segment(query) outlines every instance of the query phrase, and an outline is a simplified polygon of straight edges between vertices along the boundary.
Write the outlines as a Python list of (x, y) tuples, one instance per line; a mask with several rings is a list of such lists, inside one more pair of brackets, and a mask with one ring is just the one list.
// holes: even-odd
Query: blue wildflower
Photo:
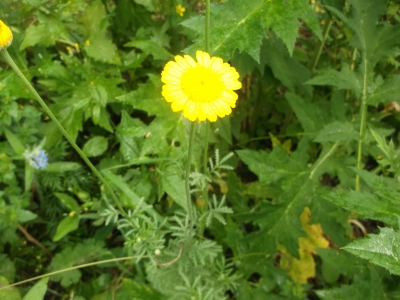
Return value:
[(40, 150), (39, 155), (33, 157), (33, 160), (36, 162), (37, 168), (42, 169), (46, 168), (48, 160), (48, 158), (44, 150)]

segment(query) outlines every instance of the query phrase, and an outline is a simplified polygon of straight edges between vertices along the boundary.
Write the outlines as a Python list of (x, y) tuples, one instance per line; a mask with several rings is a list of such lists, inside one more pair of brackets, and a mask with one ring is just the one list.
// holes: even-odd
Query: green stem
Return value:
[(188, 153), (186, 165), (185, 182), (186, 193), (187, 203), (188, 214), (190, 223), (190, 226), (189, 239), (191, 239), (193, 227), (195, 225), (195, 221), (193, 213), (193, 209), (190, 191), (189, 178), (191, 167), (191, 162), (192, 152), (194, 140), (194, 135), (196, 124), (195, 122), (191, 122), (189, 137), (189, 140)]
[[(131, 260), (135, 258), (134, 256), (130, 256), (126, 257), (116, 258), (105, 260), (89, 263), (84, 264), (67, 268), (56, 271), (38, 276), (12, 284), (1, 286), (0, 284), (0, 290), (27, 283), (33, 281), (47, 277), (62, 273), (69, 271), (96, 265), (121, 261), (127, 260)], [(146, 256), (141, 256), (144, 257), (148, 257)]]
[(20, 70), (11, 57), (6, 49), (2, 49), (0, 51), (6, 61), (13, 69), (16, 73), (21, 79), (36, 98), (39, 103), (47, 114), (52, 120), (56, 125), (60, 131), (89, 167), (93, 172), (108, 189), (115, 203), (118, 207), (121, 212), (126, 216), (127, 215), (120, 202), (118, 198), (106, 180), (91, 162), (87, 157), (64, 128), (38, 93), (25, 76)]
[(206, 0), (206, 17), (205, 34), (205, 50), (208, 54), (210, 50), (210, 18), (210, 0)]
[[(367, 120), (367, 83), (368, 67), (368, 63), (366, 58), (364, 56), (364, 71), (363, 86), (363, 90), (362, 101), (360, 109), (361, 120), (360, 124), (359, 139), (357, 157), (357, 169), (361, 169), (362, 163), (363, 142), (365, 137), (366, 128)], [(357, 173), (356, 177), (355, 188), (356, 191), (360, 191), (360, 177)]]
[(324, 48), (325, 41), (329, 33), (332, 23), (333, 23), (331, 17), (330, 19), (329, 14), (325, 20), (325, 26), (323, 30), (323, 35), (322, 39), (319, 43), (317, 51), (315, 52), (313, 57), (311, 61), (311, 66), (310, 70), (313, 71), (318, 63), (320, 56), (322, 52), (323, 46)]

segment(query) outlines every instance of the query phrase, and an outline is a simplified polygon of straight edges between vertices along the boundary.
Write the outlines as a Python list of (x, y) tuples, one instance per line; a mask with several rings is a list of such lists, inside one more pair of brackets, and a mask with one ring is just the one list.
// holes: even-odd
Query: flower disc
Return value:
[(223, 117), (232, 113), (231, 108), (235, 107), (238, 96), (233, 90), (237, 90), (241, 88), (242, 84), (238, 81), (239, 75), (237, 71), (227, 63), (224, 63), (222, 59), (217, 57), (210, 58), (209, 54), (198, 50), (196, 53), (197, 62), (191, 57), (187, 55), (175, 57), (175, 61), (168, 62), (163, 70), (161, 79), (164, 84), (163, 86), (162, 93), (167, 102), (171, 102), (171, 107), (174, 112), (183, 111), (185, 117), (192, 121), (203, 121), (207, 119), (213, 122), (217, 120), (217, 117)]

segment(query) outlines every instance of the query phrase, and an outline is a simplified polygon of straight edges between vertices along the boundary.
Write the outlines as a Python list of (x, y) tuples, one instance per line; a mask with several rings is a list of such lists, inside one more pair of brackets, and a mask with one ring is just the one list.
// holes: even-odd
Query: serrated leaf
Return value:
[(295, 113), (297, 117), (305, 132), (315, 132), (324, 125), (324, 121), (322, 115), (317, 106), (312, 104), (311, 102), (304, 99), (294, 94), (290, 93), (286, 93), (285, 98), (289, 103), (292, 109)]
[(364, 217), (376, 220), (382, 221), (392, 226), (397, 226), (397, 216), (400, 215), (400, 208), (396, 199), (380, 198), (376, 195), (371, 194), (363, 192), (350, 191), (345, 193), (340, 193), (332, 192), (327, 194), (321, 195), (326, 199), (350, 211), (356, 212), (358, 214)]
[(380, 103), (386, 103), (390, 101), (399, 101), (400, 99), (400, 75), (396, 75), (391, 78), (384, 80), (382, 80), (381, 84), (379, 84), (371, 94), (368, 99), (368, 104), (376, 106)]
[(89, 45), (85, 45), (84, 49), (88, 56), (96, 60), (110, 64), (121, 65), (121, 61), (117, 49), (116, 45), (112, 43), (112, 39), (102, 34), (97, 34), (89, 37), (88, 41)]
[(313, 88), (310, 86), (303, 83), (310, 79), (311, 75), (310, 71), (296, 59), (292, 58), (286, 50), (284, 44), (272, 35), (266, 40), (264, 40), (261, 50), (262, 57), (261, 58), (261, 66), (265, 63), (270, 67), (275, 77), (281, 81), (290, 91), (295, 92), (297, 91), (311, 98)]
[(102, 155), (107, 149), (108, 147), (108, 141), (105, 137), (101, 136), (97, 136), (92, 138), (85, 143), (83, 148), (83, 152), (89, 157), (94, 157)]
[(349, 66), (347, 64), (343, 64), (340, 72), (335, 70), (330, 69), (328, 70), (322, 71), (317, 75), (310, 80), (307, 81), (306, 84), (315, 85), (329, 85), (337, 87), (338, 89), (349, 90), (353, 91), (357, 97), (361, 94), (361, 81), (356, 73), (350, 70)]
[(386, 297), (384, 293), (382, 284), (381, 279), (377, 273), (374, 269), (372, 269), (370, 279), (365, 279), (358, 276), (355, 277), (351, 285), (343, 285), (338, 288), (328, 289), (316, 291), (316, 294), (323, 300), (359, 300), (361, 299), (366, 300), (370, 300), (385, 299)]
[(390, 272), (394, 274), (400, 275), (400, 233), (390, 228), (380, 228), (380, 234), (370, 234), (365, 238), (355, 241), (342, 248), (353, 254), (385, 268)]
[[(240, 0), (231, 0), (224, 3), (212, 5), (211, 10), (211, 38), (210, 42), (211, 46), (210, 53), (226, 60), (230, 59), (236, 49), (247, 52), (255, 61), (259, 62), (260, 54), (260, 48), (262, 40), (265, 36), (264, 27), (270, 27), (282, 38), (291, 54), (300, 24), (297, 19), (303, 19), (316, 34), (321, 37), (318, 18), (316, 14), (311, 7), (306, 1), (289, 0), (266, 1), (260, 0), (244, 1)], [(192, 54), (199, 49), (203, 49), (205, 38), (205, 32), (200, 28), (204, 27), (205, 18), (204, 15), (192, 18), (183, 22), (182, 25), (191, 29), (198, 33), (199, 36), (195, 43), (185, 50)]]
[(56, 232), (53, 238), (53, 241), (56, 242), (63, 238), (65, 236), (69, 233), (79, 228), (79, 215), (76, 214), (72, 216), (73, 217), (68, 216), (63, 219), (59, 224), (57, 227)]
[(139, 88), (136, 90), (121, 96), (117, 97), (118, 100), (131, 105), (136, 109), (142, 110), (147, 112), (150, 114), (168, 114), (177, 114), (172, 112), (170, 106), (161, 95), (161, 86), (162, 84), (159, 76), (149, 74), (150, 81), (145, 84), (139, 84)]
[(32, 287), (24, 297), (23, 300), (42, 300), (44, 297), (47, 290), (47, 285), (49, 278), (50, 277), (46, 277), (44, 278), (43, 278)]
[(359, 140), (359, 133), (356, 132), (352, 123), (348, 122), (333, 122), (323, 127), (318, 133), (314, 140), (316, 142), (331, 142), (342, 141)]

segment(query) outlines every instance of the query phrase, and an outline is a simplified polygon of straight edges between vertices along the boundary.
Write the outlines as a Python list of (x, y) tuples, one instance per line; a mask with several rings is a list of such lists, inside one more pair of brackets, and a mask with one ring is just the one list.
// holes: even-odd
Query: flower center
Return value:
[(187, 96), (193, 101), (198, 102), (208, 102), (213, 101), (218, 98), (221, 94), (225, 86), (221, 79), (221, 76), (210, 69), (202, 66), (198, 66), (198, 67), (190, 69), (183, 74), (181, 80), (181, 85), (182, 89)]

